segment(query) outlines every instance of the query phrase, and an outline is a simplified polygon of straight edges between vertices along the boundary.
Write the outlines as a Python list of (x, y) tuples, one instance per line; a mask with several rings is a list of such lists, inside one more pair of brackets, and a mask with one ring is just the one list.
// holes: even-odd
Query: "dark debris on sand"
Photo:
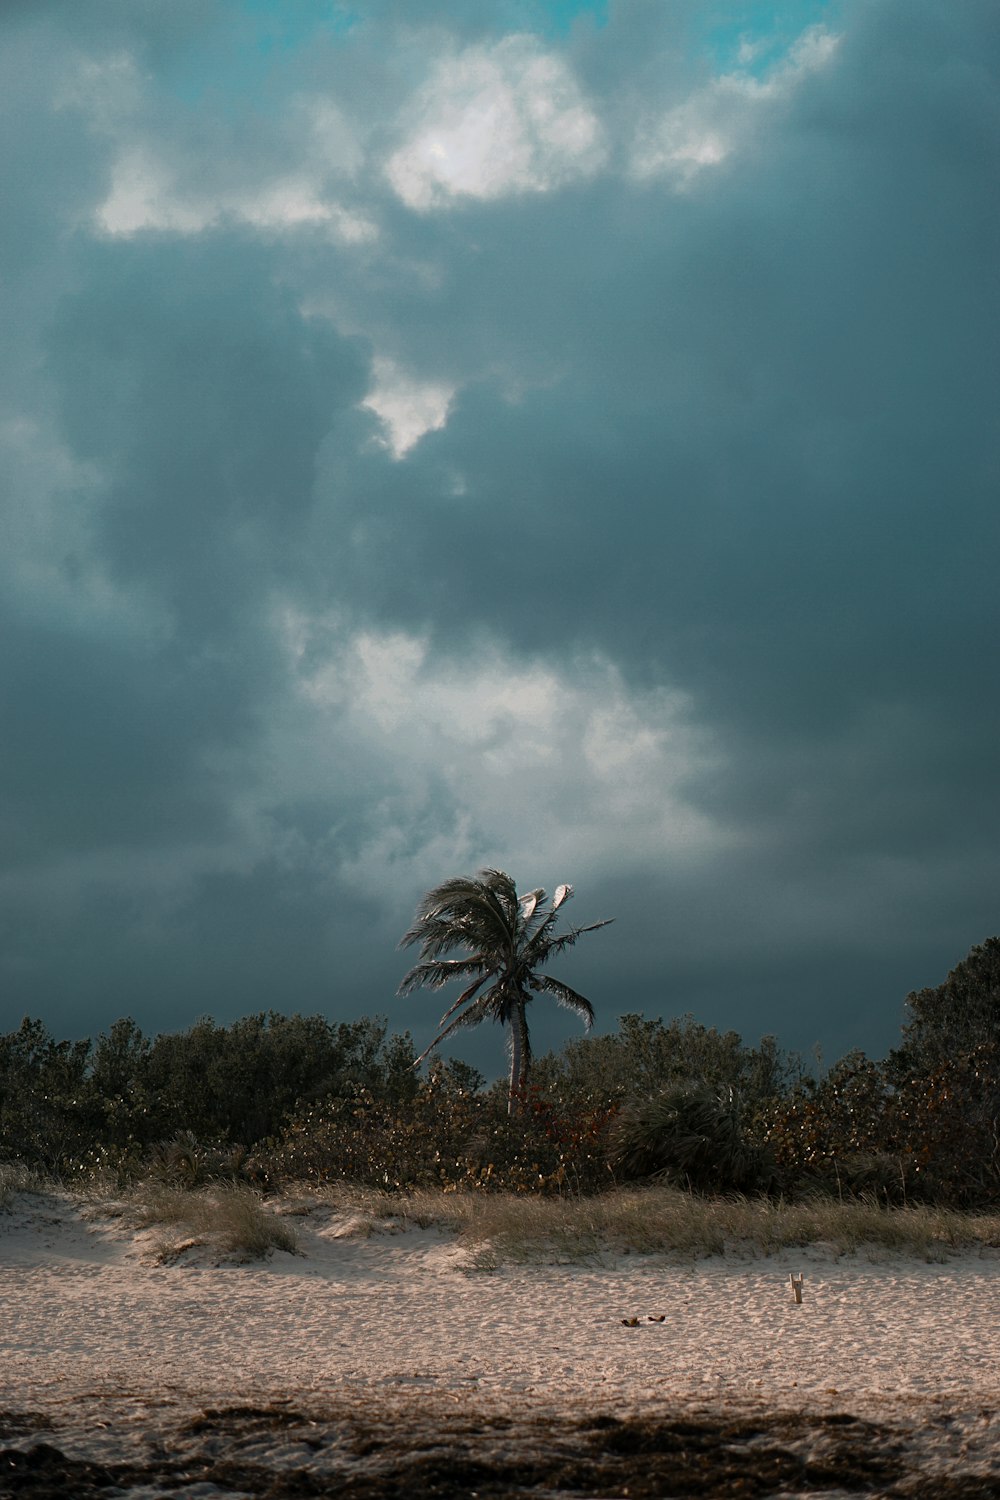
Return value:
[[(821, 1495), (835, 1492), (906, 1499), (933, 1495), (948, 1500), (1000, 1497), (1000, 1474), (933, 1473), (916, 1463), (907, 1431), (890, 1423), (867, 1421), (849, 1413), (764, 1412), (754, 1415), (706, 1411), (678, 1415), (596, 1416), (587, 1418), (539, 1412), (517, 1419), (481, 1411), (377, 1410), (357, 1406), (299, 1411), (285, 1404), (212, 1409), (149, 1434), (146, 1460), (103, 1464), (71, 1456), (36, 1436), (47, 1424), (36, 1413), (0, 1413), (0, 1496), (31, 1500), (114, 1500), (137, 1491), (182, 1497), (196, 1486), (215, 1486), (215, 1494), (293, 1500), (333, 1495), (348, 1500), (442, 1500), (446, 1497), (630, 1497), (716, 1497), (720, 1500)], [(34, 1433), (34, 1440), (12, 1446), (11, 1439)]]

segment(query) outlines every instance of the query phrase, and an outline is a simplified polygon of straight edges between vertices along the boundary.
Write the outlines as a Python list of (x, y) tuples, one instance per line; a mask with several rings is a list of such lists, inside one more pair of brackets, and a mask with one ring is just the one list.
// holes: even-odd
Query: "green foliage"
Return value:
[(87, 1072), (90, 1042), (54, 1041), (40, 1021), (25, 1018), (17, 1031), (0, 1037), (0, 1156), (45, 1169), (84, 1150), (90, 1144), (100, 1123), (95, 1117), (87, 1086)]
[(186, 1032), (158, 1037), (150, 1050), (146, 1082), (158, 1100), (157, 1138), (185, 1129), (204, 1139), (219, 1139), (251, 1145), (275, 1134), (288, 1114), (303, 1101), (337, 1096), (360, 1086), (401, 1100), (414, 1089), (412, 1048), (408, 1037), (387, 1037), (387, 1024), (379, 1019), (333, 1024), (321, 1017), (285, 1016), (273, 1012), (245, 1017), (226, 1029), (206, 1017)]
[[(420, 1082), (409, 1036), (389, 1035), (384, 1019), (331, 1023), (323, 1018), (261, 1012), (224, 1027), (207, 1018), (182, 1033), (146, 1038), (131, 1019), (123, 1018), (95, 1040), (56, 1040), (37, 1019), (0, 1038), (0, 1161), (34, 1173), (154, 1181), (168, 1189), (258, 1188), (296, 1177), (317, 1183), (350, 1181), (397, 1193), (420, 1186), (482, 1192), (589, 1194), (622, 1177), (655, 1177), (708, 1192), (778, 1187), (790, 1199), (822, 1189), (839, 1198), (984, 1208), (1000, 1203), (1000, 939), (989, 939), (957, 966), (942, 986), (909, 996), (902, 1046), (881, 1063), (853, 1051), (816, 1080), (766, 1036), (755, 1048), (686, 1016), (667, 1022), (627, 1013), (615, 1035), (580, 1039), (537, 1062), (531, 1086), (485, 1085), (483, 1074), (458, 1059), (436, 1064)], [(550, 922), (566, 891), (546, 911), (539, 891), (517, 903), (529, 958), (569, 943), (583, 928), (554, 937)], [(419, 983), (426, 963), (451, 973), (440, 954), (425, 958), (408, 977)], [(458, 907), (442, 914), (434, 943), (445, 943)]]
[(764, 1036), (757, 1047), (746, 1046), (737, 1032), (704, 1027), (688, 1014), (668, 1022), (631, 1013), (620, 1016), (618, 1033), (569, 1041), (558, 1054), (549, 1054), (537, 1062), (535, 1076), (543, 1090), (574, 1100), (635, 1102), (647, 1100), (673, 1082), (695, 1080), (712, 1088), (730, 1087), (738, 1092), (749, 1114), (783, 1093), (803, 1074), (800, 1062), (779, 1049), (773, 1036)]
[(184, 1131), (177, 1134), (172, 1140), (154, 1146), (146, 1157), (144, 1175), (151, 1181), (170, 1187), (186, 1190), (201, 1188), (211, 1183), (223, 1182), (258, 1187), (267, 1186), (267, 1172), (260, 1160), (243, 1145), (214, 1147), (202, 1144), (192, 1132)]
[(914, 992), (908, 996), (901, 1048), (894, 1056), (902, 1072), (929, 1072), (981, 1046), (1000, 1043), (1000, 937), (992, 937), (973, 948), (939, 986)]
[(966, 956), (937, 988), (926, 988), (908, 995), (901, 1047), (886, 1060), (886, 1076), (893, 1093), (889, 1124), (919, 1192), (934, 1199), (970, 1203), (1000, 1200), (1000, 937), (990, 937)]
[(856, 1050), (837, 1063), (820, 1082), (803, 1078), (792, 1092), (774, 1105), (766, 1124), (766, 1138), (787, 1184), (802, 1183), (830, 1188), (841, 1194), (865, 1191), (877, 1185), (882, 1194), (900, 1202), (905, 1192), (905, 1168), (898, 1159), (894, 1171), (891, 1162), (896, 1140), (889, 1135), (891, 1096), (883, 1068)]
[(769, 1154), (749, 1137), (740, 1095), (730, 1086), (711, 1085), (702, 1081), (683, 1080), (672, 1083), (647, 1100), (625, 1107), (612, 1132), (610, 1158), (617, 1175), (624, 1180), (651, 1178), (703, 1192), (746, 1192), (768, 1188), (774, 1181), (774, 1168)]
[(842, 1194), (876, 1193), (884, 1201), (901, 1203), (909, 1200), (982, 1206), (1000, 1201), (1000, 1043), (985, 1043), (969, 1052), (948, 1058), (929, 1070), (902, 1071), (898, 1053), (883, 1063), (874, 1062), (859, 1052), (849, 1054), (818, 1083), (807, 1081), (773, 1108), (765, 1134), (789, 1186), (816, 1183)]
[(347, 1095), (360, 1088), (400, 1106), (416, 1091), (410, 1037), (388, 1034), (385, 1021), (369, 1019), (333, 1024), (321, 1017), (283, 1016), (274, 1012), (244, 1018), (226, 1029), (205, 1018), (186, 1032), (146, 1039), (132, 1020), (122, 1019), (96, 1041), (56, 1042), (40, 1022), (25, 1018), (17, 1032), (0, 1037), (0, 1156), (62, 1174), (108, 1170), (126, 1176), (137, 1171), (152, 1148), (183, 1133), (207, 1147), (251, 1147), (278, 1133), (287, 1116), (306, 1102)]
[[(889, 1122), (908, 1167), (909, 1179), (918, 1195), (932, 1201), (971, 1205), (1000, 1202), (1000, 1041), (994, 1039), (945, 1060), (928, 1072), (914, 1072), (897, 1081)], [(896, 1073), (893, 1060), (889, 1063), (890, 1076)]]

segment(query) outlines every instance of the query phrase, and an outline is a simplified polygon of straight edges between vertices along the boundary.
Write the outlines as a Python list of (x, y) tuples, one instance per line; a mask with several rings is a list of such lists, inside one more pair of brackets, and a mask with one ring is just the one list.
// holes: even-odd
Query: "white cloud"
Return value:
[(145, 229), (166, 229), (187, 233), (197, 232), (205, 227), (210, 218), (203, 207), (187, 203), (177, 194), (170, 171), (142, 148), (133, 148), (124, 152), (115, 164), (110, 192), (98, 211), (98, 223), (107, 234), (127, 236)]
[[(761, 79), (742, 71), (722, 75), (667, 111), (646, 121), (638, 132), (632, 150), (630, 166), (632, 175), (639, 179), (668, 176), (681, 188), (707, 167), (717, 165), (752, 140), (765, 111), (788, 97), (806, 78), (831, 62), (840, 39), (822, 26), (812, 26), (800, 36), (779, 63)], [(754, 60), (762, 43), (742, 45), (739, 60), (748, 64)]]
[(149, 82), (140, 72), (133, 58), (124, 51), (97, 57), (76, 57), (54, 93), (53, 103), (56, 109), (69, 108), (84, 111), (95, 130), (111, 134), (116, 133), (131, 116), (141, 108), (144, 87)]
[(425, 641), (408, 634), (365, 631), (341, 637), (336, 623), (288, 613), (281, 624), (310, 728), (305, 761), (320, 786), (343, 780), (345, 762), (384, 773), (394, 792), (375, 807), (370, 836), (349, 867), (352, 886), (378, 896), (389, 886), (402, 894), (456, 870), (497, 862), (539, 881), (574, 878), (599, 867), (603, 876), (703, 858), (718, 849), (727, 836), (685, 802), (684, 779), (714, 755), (688, 723), (686, 703), (678, 693), (632, 693), (611, 663), (594, 657), (563, 670), (545, 663), (518, 663), (495, 649), (481, 649), (456, 662), (432, 656)]
[[(182, 154), (141, 123), (135, 71), (120, 58), (102, 67), (90, 64), (81, 69), (75, 91), (68, 100), (85, 104), (96, 127), (118, 144), (109, 193), (96, 212), (97, 223), (105, 233), (124, 237), (149, 229), (196, 235), (225, 219), (234, 219), (264, 230), (291, 231), (304, 226), (324, 226), (332, 238), (344, 244), (367, 244), (378, 237), (377, 225), (345, 202), (363, 166), (364, 152), (355, 129), (330, 100), (300, 96), (291, 101), (283, 118), (286, 147), (291, 141), (293, 165), (280, 169), (273, 163), (264, 167), (228, 143), (229, 157), (212, 146)], [(116, 85), (117, 109), (101, 102), (101, 87), (107, 79)]]
[(454, 394), (454, 387), (440, 382), (421, 381), (408, 375), (393, 362), (382, 357), (374, 360), (375, 384), (363, 404), (375, 412), (383, 421), (386, 434), (386, 444), (395, 459), (401, 459), (426, 432), (441, 429), (446, 423), (449, 407)]
[(180, 184), (168, 165), (144, 147), (124, 151), (114, 167), (111, 190), (96, 214), (102, 231), (115, 236), (129, 236), (145, 230), (166, 230), (177, 233), (198, 234), (227, 218), (240, 220), (261, 229), (287, 231), (304, 226), (326, 226), (332, 238), (347, 244), (364, 244), (378, 238), (376, 224), (323, 195), (322, 189), (306, 172), (269, 179), (255, 186), (203, 192)]
[(492, 200), (512, 193), (544, 191), (597, 169), (605, 158), (601, 128), (564, 61), (541, 50), (532, 38), (513, 34), (492, 47), (473, 47), (441, 62), (417, 96), (405, 122), (407, 139), (387, 162), (387, 174), (397, 194), (412, 208), (426, 210), (463, 196)]

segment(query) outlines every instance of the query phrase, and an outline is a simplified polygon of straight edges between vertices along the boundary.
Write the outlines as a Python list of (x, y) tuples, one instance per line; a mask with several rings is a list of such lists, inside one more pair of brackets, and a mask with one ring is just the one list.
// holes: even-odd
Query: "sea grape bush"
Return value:
[(1000, 1202), (1000, 1040), (984, 1042), (938, 1064), (925, 1073), (909, 1069), (900, 1077), (892, 1103), (891, 1118), (898, 1137), (901, 1154), (909, 1161), (911, 1177), (921, 1197), (967, 1205)]
[(617, 1032), (571, 1040), (557, 1053), (551, 1053), (534, 1064), (534, 1080), (543, 1091), (573, 1098), (588, 1097), (621, 1101), (649, 1099), (670, 1083), (697, 1080), (711, 1088), (734, 1089), (749, 1111), (782, 1094), (804, 1073), (800, 1058), (781, 1049), (773, 1037), (764, 1036), (756, 1047), (746, 1045), (736, 1031), (720, 1032), (697, 1022), (690, 1014), (666, 1021), (630, 1013), (620, 1016)]
[(985, 1043), (922, 1072), (903, 1066), (902, 1054), (893, 1054), (883, 1063), (874, 1062), (855, 1052), (817, 1083), (804, 1083), (774, 1107), (764, 1133), (786, 1185), (795, 1190), (816, 1184), (849, 1195), (869, 1193), (887, 1202), (925, 1201), (970, 1206), (1000, 1202), (1000, 1043)]
[(524, 1192), (591, 1191), (611, 1181), (603, 1139), (612, 1111), (567, 1112), (558, 1101), (544, 1099), (533, 1087), (522, 1092), (521, 1108), (513, 1118), (508, 1109), (508, 1089), (495, 1086), (485, 1092), (456, 1087), (445, 1066), (436, 1065), (402, 1109), (363, 1090), (351, 1099), (339, 1099), (304, 1111), (292, 1117), (269, 1156), (273, 1173), (284, 1179), (319, 1182), (342, 1179), (390, 1191), (413, 1187)]

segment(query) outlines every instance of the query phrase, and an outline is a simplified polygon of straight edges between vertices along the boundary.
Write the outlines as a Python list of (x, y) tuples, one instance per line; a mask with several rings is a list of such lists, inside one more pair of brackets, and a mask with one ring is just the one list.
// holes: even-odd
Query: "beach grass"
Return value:
[(337, 1214), (341, 1238), (361, 1238), (413, 1228), (435, 1228), (452, 1236), (470, 1251), (470, 1264), (489, 1271), (505, 1264), (582, 1263), (623, 1255), (659, 1254), (690, 1259), (726, 1254), (744, 1258), (764, 1257), (811, 1245), (835, 1255), (861, 1255), (873, 1261), (899, 1256), (940, 1263), (956, 1252), (1000, 1250), (1000, 1210), (968, 1211), (933, 1205), (886, 1206), (872, 1196), (844, 1199), (819, 1193), (796, 1201), (756, 1196), (707, 1196), (661, 1184), (618, 1188), (589, 1196), (469, 1192), (424, 1188), (387, 1192), (345, 1181), (285, 1185), (280, 1195), (268, 1196), (245, 1184), (219, 1183), (187, 1188), (146, 1179), (123, 1193), (107, 1182), (59, 1184), (17, 1164), (0, 1164), (0, 1210), (21, 1193), (67, 1191), (98, 1216), (113, 1214), (143, 1230), (163, 1225), (162, 1259), (173, 1259), (179, 1247), (200, 1244), (246, 1259), (264, 1258), (274, 1250), (298, 1251), (294, 1221), (320, 1207)]
[[(205, 1244), (248, 1259), (264, 1258), (275, 1249), (294, 1253), (298, 1247), (294, 1227), (269, 1209), (258, 1192), (243, 1185), (220, 1185), (198, 1190), (186, 1190), (149, 1183), (134, 1190), (126, 1206), (126, 1215), (140, 1228), (163, 1226), (178, 1230), (186, 1237), (181, 1246)], [(167, 1260), (178, 1248), (176, 1242), (166, 1238), (161, 1245), (160, 1257)]]
[(893, 1254), (940, 1262), (955, 1251), (1000, 1246), (1000, 1212), (967, 1212), (931, 1206), (885, 1207), (873, 1199), (845, 1200), (819, 1196), (795, 1203), (758, 1197), (705, 1197), (668, 1187), (624, 1188), (588, 1197), (466, 1193), (417, 1190), (400, 1195), (336, 1183), (317, 1195), (354, 1220), (359, 1234), (410, 1224), (447, 1230), (478, 1251), (484, 1266), (537, 1260), (580, 1261), (608, 1254), (677, 1254), (696, 1258), (727, 1253), (763, 1257), (793, 1247), (820, 1245), (836, 1254), (864, 1254), (873, 1259)]
[(16, 1194), (46, 1191), (49, 1185), (46, 1179), (28, 1165), (18, 1162), (0, 1162), (0, 1210), (7, 1210)]

